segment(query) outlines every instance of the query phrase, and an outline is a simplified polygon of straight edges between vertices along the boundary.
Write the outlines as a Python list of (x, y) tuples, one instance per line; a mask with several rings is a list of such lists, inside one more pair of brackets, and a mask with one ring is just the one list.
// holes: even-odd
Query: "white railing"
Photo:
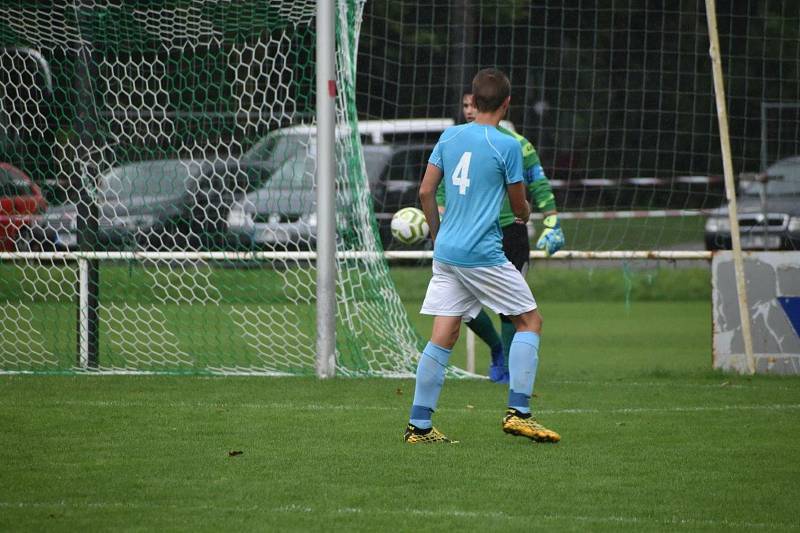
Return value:
[[(60, 252), (0, 252), (0, 261), (15, 260), (79, 261), (85, 260), (208, 260), (231, 261), (262, 260), (316, 260), (316, 251), (277, 252), (271, 251), (238, 252), (222, 251), (62, 251)], [(548, 257), (542, 251), (530, 251), (530, 259), (543, 260), (711, 260), (712, 252), (706, 251), (562, 251)], [(432, 259), (433, 251), (389, 251), (381, 252), (359, 251), (338, 251), (336, 259), (358, 259), (417, 260)]]

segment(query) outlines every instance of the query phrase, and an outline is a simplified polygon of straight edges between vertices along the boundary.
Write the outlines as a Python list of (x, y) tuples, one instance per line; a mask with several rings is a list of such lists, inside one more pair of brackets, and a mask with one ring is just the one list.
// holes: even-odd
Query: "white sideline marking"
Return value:
[(548, 380), (548, 384), (563, 385), (577, 385), (613, 387), (617, 386), (622, 387), (655, 387), (686, 388), (709, 388), (713, 389), (722, 388), (745, 388), (747, 385), (726, 382), (716, 383), (692, 383), (648, 382), (614, 381), (569, 380)]
[(800, 404), (766, 404), (764, 405), (733, 405), (711, 406), (689, 406), (666, 408), (655, 408), (639, 407), (607, 409), (587, 409), (583, 408), (565, 409), (537, 410), (536, 413), (559, 414), (598, 414), (602, 413), (623, 414), (652, 413), (663, 412), (668, 413), (673, 412), (680, 413), (703, 412), (737, 411), (764, 410), (778, 411), (785, 410), (800, 409)]
[[(596, 387), (636, 387), (653, 388), (658, 387), (676, 389), (674, 388), (705, 389), (751, 389), (755, 387), (752, 384), (744, 383), (733, 383), (726, 381), (711, 383), (687, 383), (653, 382), (604, 381), (576, 380), (548, 380), (547, 384), (558, 385), (574, 385)], [(774, 384), (770, 384), (770, 390), (790, 391), (796, 391), (798, 387), (785, 386), (781, 386)]]
[[(281, 377), (300, 379), (307, 377), (278, 371), (248, 371), (248, 373), (228, 373), (222, 372), (212, 375), (193, 375), (182, 373), (178, 371), (151, 371), (116, 369), (110, 369), (87, 372), (75, 366), (72, 371), (78, 372), (80, 376), (93, 377), (117, 376), (121, 375), (132, 376), (179, 376), (183, 379), (214, 380), (234, 378)], [(741, 383), (731, 383), (727, 381), (718, 383), (690, 383), (656, 382), (602, 381), (578, 380), (548, 380), (548, 384), (561, 385), (575, 385), (597, 387), (637, 387), (702, 388), (715, 389), (724, 388), (737, 389), (752, 388), (752, 385)], [(0, 376), (14, 377), (40, 374), (42, 371), (26, 370), (0, 370)], [(415, 374), (409, 374), (381, 376), (384, 379), (415, 379)], [(797, 388), (774, 385), (770, 385), (770, 390), (795, 390)], [(469, 377), (476, 380), (487, 381), (489, 376), (475, 375)]]
[[(269, 508), (263, 508), (256, 504), (248, 506), (215, 507), (215, 510), (225, 512), (234, 511), (243, 512), (263, 510), (274, 513), (301, 513), (321, 515), (352, 514), (412, 515), (430, 517), (482, 518), (513, 520), (528, 520), (534, 515), (538, 520), (584, 522), (592, 523), (668, 525), (692, 527), (703, 526), (723, 526), (731, 528), (792, 529), (799, 529), (800, 525), (791, 523), (763, 522), (742, 522), (726, 520), (700, 519), (673, 516), (667, 519), (632, 516), (596, 516), (553, 514), (517, 515), (499, 511), (486, 512), (455, 509), (443, 510), (409, 509), (367, 509), (348, 507), (333, 509), (321, 509), (303, 505), (293, 504)], [(76, 502), (68, 503), (63, 500), (54, 502), (0, 502), (0, 508), (36, 509), (58, 507), (80, 509), (128, 508), (145, 510), (158, 508), (179, 509), (206, 509), (206, 506), (200, 506), (167, 504), (159, 505), (156, 501), (143, 504), (128, 502)]]
[[(52, 406), (59, 407), (65, 406), (95, 408), (164, 408), (195, 409), (199, 408), (212, 409), (231, 409), (240, 408), (274, 410), (345, 411), (398, 411), (397, 406), (327, 404), (310, 403), (305, 405), (286, 402), (248, 403), (177, 402), (119, 401), (115, 400), (62, 400)], [(787, 411), (800, 409), (800, 404), (769, 404), (753, 405), (749, 404), (735, 405), (706, 406), (643, 407), (609, 408), (610, 409), (585, 408), (537, 409), (535, 414), (629, 414), (652, 413), (681, 413), (765, 410), (770, 411)], [(26, 402), (0, 401), (0, 406), (17, 407), (27, 405), (34, 405), (41, 407), (45, 405), (42, 401)], [(497, 412), (498, 408), (483, 408), (471, 407), (469, 412)], [(448, 412), (463, 411), (467, 408), (449, 407), (441, 407), (436, 412)]]

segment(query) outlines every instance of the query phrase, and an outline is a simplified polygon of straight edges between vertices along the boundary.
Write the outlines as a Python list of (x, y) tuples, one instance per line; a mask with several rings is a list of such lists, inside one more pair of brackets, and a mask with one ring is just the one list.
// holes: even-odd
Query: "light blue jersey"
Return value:
[(441, 262), (465, 267), (479, 267), (500, 265), (508, 261), (502, 249), (502, 233), (499, 221), (499, 212), (506, 193), (506, 185), (523, 181), (522, 164), (522, 154), (519, 143), (514, 137), (501, 133), (496, 127), (473, 123), (450, 127), (443, 132), (429, 159), (429, 163), (441, 168), (446, 192), (445, 215), (435, 241), (434, 259)]

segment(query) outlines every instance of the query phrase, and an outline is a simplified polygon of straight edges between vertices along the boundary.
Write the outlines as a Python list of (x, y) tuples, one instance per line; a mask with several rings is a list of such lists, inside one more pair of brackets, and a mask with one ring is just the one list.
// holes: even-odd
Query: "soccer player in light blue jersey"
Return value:
[[(538, 154), (533, 146), (527, 139), (513, 131), (498, 126), (499, 131), (512, 136), (520, 143), (523, 161), (523, 177), (537, 207), (544, 215), (544, 228), (535, 246), (550, 255), (561, 249), (565, 242), (564, 234), (559, 223), (555, 200), (550, 183), (542, 167)], [(510, 344), (516, 332), (514, 324), (505, 315), (500, 315), (501, 325), (501, 335), (499, 336), (488, 314), (482, 310), (476, 317), (465, 324), (490, 348), (491, 362), (488, 371), (489, 379), (495, 383), (509, 384), (508, 361)], [(530, 249), (526, 221), (515, 217), (506, 197), (501, 208), (499, 219), (503, 235), (502, 242), (506, 256), (525, 278), (530, 262)], [(465, 120), (472, 123), (477, 113), (471, 89), (462, 95), (462, 112)], [(441, 217), (445, 210), (445, 188), (442, 180), (437, 190), (436, 198)]]
[[(508, 110), (510, 99), (510, 84), (505, 74), (495, 69), (483, 69), (473, 78), (473, 96), (478, 112), (474, 122), (448, 128), (442, 134), (431, 155), (420, 189), (420, 198), (434, 244), (433, 273), (420, 313), (434, 315), (432, 336), (421, 355), (417, 370), (414, 400), (404, 438), (409, 444), (453, 442), (432, 426), (432, 414), (436, 408), (450, 354), (459, 334), (461, 320), (474, 318), (484, 306), (509, 317), (516, 329), (509, 352), (509, 370), (510, 378), (507, 410), (501, 428), (507, 433), (523, 436), (539, 442), (559, 442), (560, 435), (544, 427), (531, 416), (530, 404), (538, 361), (539, 336), (543, 322), (535, 300), (523, 276), (503, 253), (499, 213), (506, 194), (513, 213), (520, 220), (527, 220), (530, 214), (523, 177), (522, 153), (519, 142), (513, 137), (498, 131), (497, 126)], [(438, 185), (443, 179), (445, 184), (447, 214), (441, 224), (435, 196)]]

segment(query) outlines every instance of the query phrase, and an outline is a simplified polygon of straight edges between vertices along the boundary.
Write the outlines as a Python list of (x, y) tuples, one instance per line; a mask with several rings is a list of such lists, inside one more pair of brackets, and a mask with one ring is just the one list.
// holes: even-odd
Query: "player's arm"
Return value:
[(551, 185), (544, 171), (538, 154), (533, 146), (528, 140), (519, 135), (523, 155), (524, 177), (537, 210), (547, 216), (557, 214), (557, 210), (554, 196)]
[(436, 198), (436, 192), (443, 174), (441, 169), (438, 166), (428, 163), (420, 188), (419, 193), (420, 203), (430, 230), (431, 239), (435, 241), (436, 236), (438, 232), (440, 221)]
[(444, 213), (445, 209), (445, 203), (446, 199), (444, 182), (441, 181), (437, 189), (436, 194), (436, 200), (440, 217)]
[(530, 206), (526, 197), (526, 192), (524, 184), (522, 181), (507, 185), (507, 192), (511, 209), (516, 218), (525, 221), (529, 219), (531, 211), (530, 210)]
[(521, 136), (513, 134), (520, 141), (524, 163), (524, 177), (528, 190), (533, 198), (536, 207), (544, 216), (543, 224), (544, 228), (539, 237), (536, 244), (537, 248), (545, 251), (547, 255), (553, 255), (565, 245), (565, 236), (560, 224), (552, 187), (543, 170), (538, 154), (531, 143)]
[(523, 164), (522, 152), (519, 148), (519, 145), (507, 144), (503, 155), (504, 163), (504, 167), (506, 172), (505, 179), (507, 194), (512, 212), (516, 218), (525, 221), (529, 220), (530, 214), (530, 207), (527, 197), (527, 192), (523, 172)]
[(541, 212), (545, 216), (554, 215), (558, 213), (551, 184), (542, 172), (542, 178), (533, 180), (527, 187), (532, 197), (537, 210)]
[(565, 245), (565, 237), (559, 220), (552, 188), (536, 156), (535, 164), (526, 169), (525, 178), (538, 210), (542, 212), (544, 216), (543, 224), (544, 228), (537, 241), (536, 248), (545, 251), (548, 256), (554, 254)]

